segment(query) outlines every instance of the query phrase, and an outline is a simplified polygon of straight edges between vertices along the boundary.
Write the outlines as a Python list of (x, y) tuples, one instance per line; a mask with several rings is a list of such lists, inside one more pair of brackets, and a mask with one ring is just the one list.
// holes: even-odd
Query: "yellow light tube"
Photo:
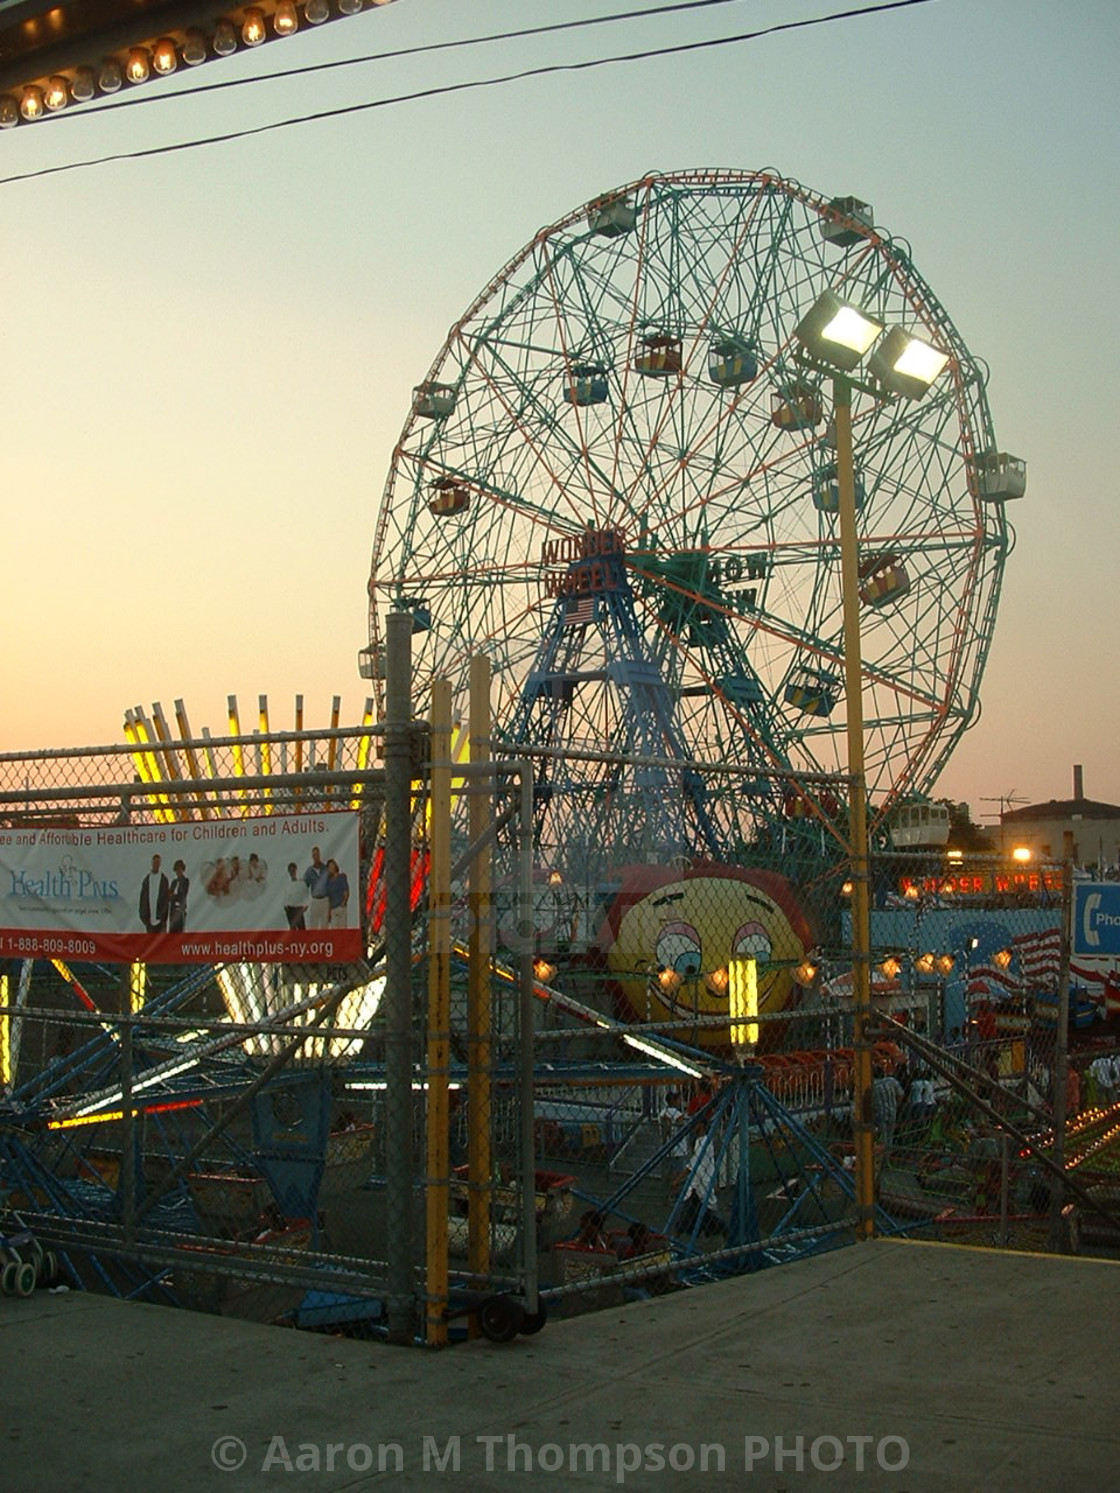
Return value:
[[(205, 776), (213, 777), (213, 771), (204, 771), (193, 745), (188, 744), (194, 741), (183, 700), (178, 698), (174, 703), (175, 716), (180, 738), (184, 744), (184, 749), (191, 777), (196, 781)], [(195, 802), (202, 819), (209, 819), (212, 811), (201, 797)]]
[(735, 1048), (756, 1047), (759, 1038), (757, 961), (753, 959), (733, 958), (729, 963), (729, 989), (730, 1041)]
[[(231, 694), (227, 698), (229, 734), (234, 740), (232, 744), (233, 775), (240, 778), (245, 776), (244, 761), (240, 739), (241, 735), (237, 700), (236, 696)], [(239, 812), (242, 817), (248, 817), (249, 809), (243, 789), (238, 796), (240, 804)]]
[[(151, 784), (159, 780), (153, 774), (153, 761), (150, 753), (144, 752), (145, 735), (141, 724), (132, 710), (125, 713), (124, 732), (126, 741), (133, 749), (131, 755), (137, 774), (142, 782)], [(167, 815), (159, 808), (159, 795), (151, 795), (148, 800), (157, 821), (164, 822)]]
[[(5, 1011), (0, 1017), (0, 1090), (7, 1090), (13, 1082), (11, 1056), (11, 1039), (10, 1016)], [(9, 978), (7, 973), (0, 975), (0, 1006), (7, 1006), (9, 995)]]
[(130, 967), (130, 1012), (135, 1015), (141, 1012), (145, 1003), (146, 991), (146, 965), (140, 961), (134, 961)]
[[(272, 774), (271, 745), (267, 738), (269, 731), (268, 703), (266, 695), (261, 694), (258, 701), (258, 724), (262, 739), (259, 744), (261, 776), (267, 776)], [(271, 790), (266, 788), (263, 792), (265, 813), (270, 815), (273, 811), (271, 799)]]
[[(356, 763), (357, 769), (364, 772), (367, 768), (372, 747), (372, 737), (368, 732), (359, 738)], [(374, 717), (374, 702), (372, 697), (368, 697), (365, 702), (363, 716), (361, 724), (363, 728), (368, 728), (372, 725)], [(359, 809), (361, 805), (361, 785), (355, 784), (351, 804), (352, 809)]]
[[(155, 734), (163, 749), (160, 755), (165, 770), (164, 775), (168, 780), (177, 781), (183, 778), (177, 756), (172, 745), (172, 736), (165, 717), (161, 702), (154, 702), (152, 716)], [(183, 802), (181, 797), (176, 796), (173, 818), (179, 820), (190, 817), (189, 809)]]

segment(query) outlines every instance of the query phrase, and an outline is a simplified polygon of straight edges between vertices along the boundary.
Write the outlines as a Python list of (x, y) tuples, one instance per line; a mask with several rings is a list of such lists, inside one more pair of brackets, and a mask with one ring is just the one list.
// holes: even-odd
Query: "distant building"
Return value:
[(1005, 812), (1000, 816), (1002, 847), (1006, 854), (1019, 847), (1029, 848), (1033, 859), (1058, 861), (1069, 860), (1080, 866), (1094, 866), (1102, 870), (1120, 865), (1120, 806), (1089, 800), (1084, 795), (1082, 766), (1074, 765), (1073, 798), (1026, 806)]

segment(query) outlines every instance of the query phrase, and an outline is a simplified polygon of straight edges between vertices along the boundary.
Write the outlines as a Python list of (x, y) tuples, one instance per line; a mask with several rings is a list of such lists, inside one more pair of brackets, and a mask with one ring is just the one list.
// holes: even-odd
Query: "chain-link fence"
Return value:
[[(82, 857), (68, 836), (137, 836), (128, 853), (187, 845), (197, 875), (220, 860), (305, 890), (241, 890), (247, 932), (283, 918), (284, 938), (314, 937), (305, 847), (336, 814), (358, 826), (349, 922), (361, 935), (352, 957), (105, 961), (8, 941), (0, 994), (0, 1181), (5, 1207), (81, 1285), (272, 1321), (438, 1344), (467, 1329), (500, 1339), (568, 1313), (760, 1268), (849, 1241), (860, 1230), (860, 1126), (873, 1135), (873, 1227), (1018, 1247), (1107, 1248), (1117, 1238), (1113, 1212), (1120, 1123), (1113, 1029), (1091, 971), (1072, 968), (1064, 932), (1072, 869), (949, 859), (944, 849), (872, 850), (870, 952), (854, 954), (843, 784), (661, 762), (658, 783), (690, 804), (670, 855), (644, 847), (649, 815), (630, 820), (623, 793), (602, 813), (543, 792), (539, 758), (493, 750), (484, 718), (464, 729), (437, 689), (429, 721), (319, 732), (133, 742), (122, 749), (0, 757), (0, 833), (8, 856)], [(852, 967), (869, 962), (870, 1021), (861, 1032)], [(610, 785), (611, 756), (592, 780)]]

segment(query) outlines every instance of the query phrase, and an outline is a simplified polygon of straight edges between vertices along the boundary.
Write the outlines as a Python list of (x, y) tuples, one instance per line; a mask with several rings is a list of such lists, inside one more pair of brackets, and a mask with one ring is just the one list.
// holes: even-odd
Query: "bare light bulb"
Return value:
[(20, 112), (25, 120), (33, 121), (42, 117), (44, 113), (44, 102), (42, 89), (35, 85), (29, 85), (24, 88), (21, 99)]
[(290, 35), (298, 29), (299, 21), (298, 12), (294, 0), (279, 0), (273, 16), (273, 26), (277, 36), (285, 36)]
[(169, 38), (162, 38), (157, 43), (153, 51), (153, 66), (156, 72), (162, 76), (169, 75), (176, 70), (178, 63), (178, 54), (174, 41)]
[(71, 95), (75, 102), (87, 102), (95, 96), (97, 88), (97, 80), (92, 67), (83, 65), (77, 68), (70, 85)]
[(142, 47), (136, 47), (130, 50), (126, 64), (125, 73), (129, 82), (133, 84), (141, 84), (150, 77), (150, 58), (146, 49)]
[(7, 129), (16, 126), (20, 119), (20, 108), (16, 100), (11, 95), (0, 95), (0, 128)]
[(123, 83), (123, 71), (119, 60), (114, 56), (107, 56), (102, 62), (98, 76), (98, 86), (102, 93), (112, 94), (120, 90)]
[(65, 77), (58, 75), (51, 78), (45, 91), (44, 96), (45, 108), (50, 112), (54, 113), (64, 109), (70, 100), (69, 84)]
[(196, 28), (191, 28), (186, 33), (182, 49), (182, 56), (185, 63), (191, 67), (196, 66), (205, 61), (207, 56), (207, 45), (205, 36), (202, 31)]
[(319, 25), (329, 20), (330, 14), (329, 0), (307, 0), (305, 7), (305, 18), (310, 25)]
[(263, 12), (258, 7), (250, 7), (245, 14), (241, 30), (242, 39), (246, 46), (253, 47), (260, 45), (265, 41), (267, 36)]
[(215, 53), (219, 56), (225, 57), (233, 54), (237, 48), (237, 38), (235, 29), (230, 21), (222, 19), (215, 24), (212, 46)]

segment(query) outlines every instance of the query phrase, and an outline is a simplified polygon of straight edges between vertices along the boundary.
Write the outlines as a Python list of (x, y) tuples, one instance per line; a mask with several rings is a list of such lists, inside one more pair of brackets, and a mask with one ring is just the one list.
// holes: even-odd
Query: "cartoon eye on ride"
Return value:
[(672, 971), (683, 979), (695, 977), (701, 970), (702, 947), (699, 933), (692, 925), (684, 922), (674, 922), (665, 926), (657, 941), (656, 950), (656, 962), (660, 969)]

